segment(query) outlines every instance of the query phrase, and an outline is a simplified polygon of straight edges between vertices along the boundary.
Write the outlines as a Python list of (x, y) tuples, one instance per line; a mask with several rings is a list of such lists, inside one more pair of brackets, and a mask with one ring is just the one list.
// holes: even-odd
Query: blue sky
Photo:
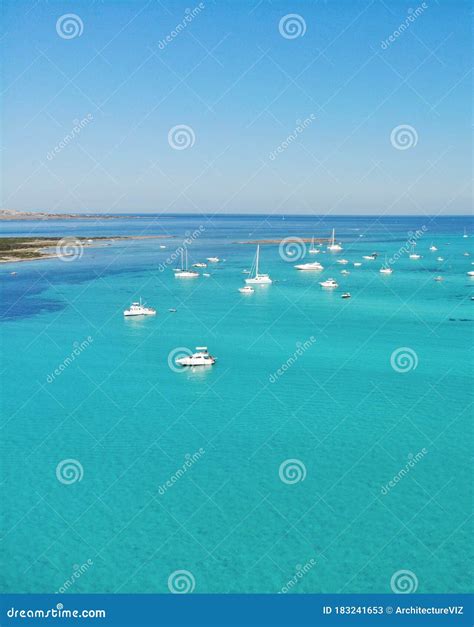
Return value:
[[(468, 2), (367, 0), (297, 1), (180, 0), (60, 2), (5, 0), (3, 10), (4, 73), (3, 90), (3, 208), (25, 210), (108, 212), (136, 211), (165, 212), (368, 214), (458, 214), (470, 211), (471, 141), (471, 102), (470, 7)], [(61, 31), (60, 17), (75, 13), (73, 31)], [(191, 145), (178, 151), (173, 145), (180, 138)], [(182, 125), (187, 128), (176, 138), (169, 130)]]

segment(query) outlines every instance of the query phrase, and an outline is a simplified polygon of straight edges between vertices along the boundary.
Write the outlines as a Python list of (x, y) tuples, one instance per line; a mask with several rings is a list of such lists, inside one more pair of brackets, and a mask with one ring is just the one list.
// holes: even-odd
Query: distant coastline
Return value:
[(141, 217), (136, 215), (130, 214), (117, 215), (111, 214), (102, 214), (98, 215), (94, 214), (84, 214), (66, 213), (62, 214), (42, 212), (24, 211), (19, 211), (2, 209), (0, 212), (0, 220), (60, 220), (93, 219), (131, 219)]
[(104, 245), (108, 246), (117, 241), (130, 240), (159, 239), (166, 239), (174, 237), (166, 235), (138, 235), (136, 236), (122, 236), (94, 237), (90, 238), (69, 236), (65, 237), (6, 237), (0, 238), (0, 263), (13, 263), (27, 261), (34, 261), (42, 259), (80, 257), (84, 248)]

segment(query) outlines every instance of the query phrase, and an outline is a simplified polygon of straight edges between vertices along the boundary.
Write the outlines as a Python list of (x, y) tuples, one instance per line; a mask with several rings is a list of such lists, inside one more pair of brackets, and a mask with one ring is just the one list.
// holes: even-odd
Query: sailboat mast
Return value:
[(333, 229), (332, 232), (332, 238), (331, 245), (334, 246), (335, 242), (335, 229)]
[(256, 267), (255, 271), (256, 275), (257, 276), (259, 272), (259, 245), (257, 245), (256, 262)]

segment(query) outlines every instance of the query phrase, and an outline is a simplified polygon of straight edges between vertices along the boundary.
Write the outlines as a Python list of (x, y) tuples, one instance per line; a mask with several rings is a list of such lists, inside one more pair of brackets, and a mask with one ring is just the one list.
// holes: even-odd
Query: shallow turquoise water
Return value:
[[(167, 240), (138, 240), (85, 249), (81, 258), (68, 263), (56, 259), (2, 266), (2, 489), (9, 506), (2, 519), (2, 591), (49, 592), (58, 591), (82, 563), (93, 562), (68, 588), (72, 592), (168, 592), (168, 575), (182, 569), (192, 572), (196, 592), (279, 592), (311, 558), (317, 562), (297, 583), (292, 592), (389, 592), (392, 574), (405, 568), (416, 574), (419, 592), (467, 591), (470, 579), (469, 530), (472, 479), (468, 469), (472, 444), (472, 340), (474, 280), (466, 276), (474, 256), (471, 239), (462, 238), (463, 229), (473, 230), (467, 218), (336, 218), (326, 221), (313, 218), (172, 217), (115, 221), (5, 224), (9, 234), (167, 234)], [(315, 257), (326, 267), (322, 273), (299, 273), (279, 256), (277, 245), (262, 246), (262, 267), (276, 282), (245, 297), (238, 292), (254, 254), (254, 246), (237, 245), (237, 240), (288, 236), (326, 236), (334, 225), (345, 249), (338, 255), (324, 253)], [(172, 269), (158, 270), (185, 235), (202, 225), (206, 228), (188, 249), (193, 262), (218, 254), (226, 262), (207, 268), (212, 277), (186, 281), (174, 279)], [(212, 369), (177, 373), (167, 365), (172, 349), (206, 344), (219, 361)], [(402, 255), (388, 278), (378, 272), (386, 254), (392, 256), (423, 223), (428, 229), (416, 248), (424, 257), (415, 262)], [(139, 296), (158, 309), (156, 318), (124, 321), (122, 310)], [(398, 347), (414, 351), (418, 367), (402, 373), (391, 368), (391, 355)], [(56, 477), (57, 465), (66, 458), (80, 462), (82, 479), (69, 485)], [(280, 464), (294, 458), (304, 470), (305, 480), (292, 484), (279, 479)], [(199, 458), (162, 494), (159, 489), (201, 448)], [(423, 449), (421, 459), (385, 494), (380, 491)], [(52, 374), (88, 336), (87, 346), (50, 382)], [(322, 290), (317, 282), (333, 275), (341, 285), (336, 292)], [(375, 263), (360, 259), (375, 250), (381, 254)], [(339, 298), (346, 289), (353, 295), (349, 301)], [(351, 262), (345, 267), (335, 262), (343, 256)], [(433, 241), (439, 252), (427, 250)]]

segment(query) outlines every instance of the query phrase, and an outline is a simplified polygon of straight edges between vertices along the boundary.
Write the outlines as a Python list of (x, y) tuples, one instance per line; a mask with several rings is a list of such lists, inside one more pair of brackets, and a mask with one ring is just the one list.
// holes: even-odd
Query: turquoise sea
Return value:
[[(3, 500), (1, 574), (3, 592), (169, 592), (175, 584), (169, 577), (182, 569), (186, 587), (197, 592), (391, 592), (394, 574), (407, 569), (411, 586), (423, 593), (468, 591), (473, 560), (470, 551), (472, 488), (472, 347), (474, 279), (466, 275), (474, 266), (474, 227), (468, 217), (350, 217), (142, 216), (137, 218), (2, 223), (4, 234), (65, 236), (166, 235), (165, 239), (130, 240), (83, 248), (73, 260), (53, 259), (1, 265), (2, 483)], [(324, 252), (303, 261), (319, 260), (325, 268), (321, 273), (302, 273), (292, 268), (302, 250), (285, 262), (276, 244), (261, 246), (261, 271), (270, 273), (275, 283), (244, 296), (238, 292), (255, 253), (255, 246), (236, 242), (267, 238), (328, 236), (333, 227), (345, 250), (338, 254)], [(224, 260), (203, 270), (212, 276), (188, 280), (176, 280), (168, 259), (187, 236), (192, 263), (215, 254)], [(206, 344), (219, 361), (211, 368), (180, 372), (168, 365), (168, 357), (176, 348), (192, 348)], [(125, 321), (122, 311), (139, 296), (159, 311), (155, 317)], [(400, 250), (415, 231), (422, 230), (415, 250), (423, 257), (416, 261)], [(378, 273), (386, 257), (397, 256), (390, 277)], [(331, 292), (318, 286), (322, 278), (336, 277), (340, 288)], [(361, 259), (375, 250), (380, 254), (375, 262)], [(340, 299), (347, 290), (353, 298)]]

